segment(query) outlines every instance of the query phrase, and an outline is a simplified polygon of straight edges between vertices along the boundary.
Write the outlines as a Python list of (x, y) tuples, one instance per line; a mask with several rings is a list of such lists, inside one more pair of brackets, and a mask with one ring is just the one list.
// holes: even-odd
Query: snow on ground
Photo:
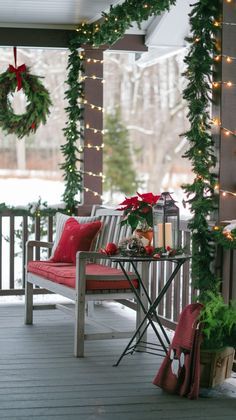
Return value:
[(5, 178), (0, 180), (0, 203), (6, 202), (5, 203), (10, 206), (25, 206), (33, 202), (37, 202), (41, 196), (42, 201), (46, 201), (49, 206), (61, 203), (62, 202), (61, 198), (64, 191), (64, 183), (58, 181), (44, 180), (35, 178), (29, 179)]

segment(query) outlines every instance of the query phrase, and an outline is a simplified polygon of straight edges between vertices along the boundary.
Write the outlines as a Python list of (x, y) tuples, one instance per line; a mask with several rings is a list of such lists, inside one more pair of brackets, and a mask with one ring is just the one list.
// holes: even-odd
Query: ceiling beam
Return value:
[[(68, 48), (69, 43), (69, 39), (74, 35), (74, 31), (70, 30), (48, 29), (12, 28), (0, 28), (0, 46), (4, 47), (5, 46), (29, 47), (48, 48)], [(147, 51), (147, 47), (145, 45), (145, 36), (140, 34), (132, 34), (126, 35), (109, 48), (108, 46), (104, 48), (106, 49), (124, 51)]]

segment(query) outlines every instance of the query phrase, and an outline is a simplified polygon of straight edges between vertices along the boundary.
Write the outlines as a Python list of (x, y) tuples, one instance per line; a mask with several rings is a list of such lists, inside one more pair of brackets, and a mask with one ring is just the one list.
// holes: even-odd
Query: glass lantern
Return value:
[(168, 246), (173, 249), (180, 247), (179, 222), (179, 209), (175, 203), (169, 192), (163, 192), (160, 197), (155, 206), (153, 206), (153, 243), (155, 248), (162, 248), (166, 250)]

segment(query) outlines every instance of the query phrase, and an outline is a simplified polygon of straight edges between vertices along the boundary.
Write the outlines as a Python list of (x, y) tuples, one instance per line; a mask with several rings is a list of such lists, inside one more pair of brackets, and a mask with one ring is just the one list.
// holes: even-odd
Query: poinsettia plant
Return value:
[(123, 211), (124, 213), (124, 218), (121, 223), (123, 225), (130, 225), (132, 232), (136, 229), (140, 229), (144, 231), (147, 231), (151, 229), (153, 225), (153, 220), (152, 209), (160, 197), (160, 195), (153, 195), (150, 191), (149, 193), (139, 194), (137, 191), (137, 195), (132, 197), (126, 197), (124, 201), (119, 204), (118, 210)]

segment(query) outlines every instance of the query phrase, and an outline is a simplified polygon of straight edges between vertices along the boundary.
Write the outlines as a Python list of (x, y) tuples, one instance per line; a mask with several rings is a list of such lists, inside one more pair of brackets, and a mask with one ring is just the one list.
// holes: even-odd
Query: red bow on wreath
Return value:
[(13, 65), (9, 65), (8, 70), (9, 72), (14, 73), (16, 74), (17, 84), (17, 91), (19, 91), (22, 87), (22, 82), (21, 73), (25, 72), (26, 70), (26, 65), (24, 64), (18, 67), (17, 66), (16, 51), (16, 47), (14, 47), (14, 54), (15, 68)]

